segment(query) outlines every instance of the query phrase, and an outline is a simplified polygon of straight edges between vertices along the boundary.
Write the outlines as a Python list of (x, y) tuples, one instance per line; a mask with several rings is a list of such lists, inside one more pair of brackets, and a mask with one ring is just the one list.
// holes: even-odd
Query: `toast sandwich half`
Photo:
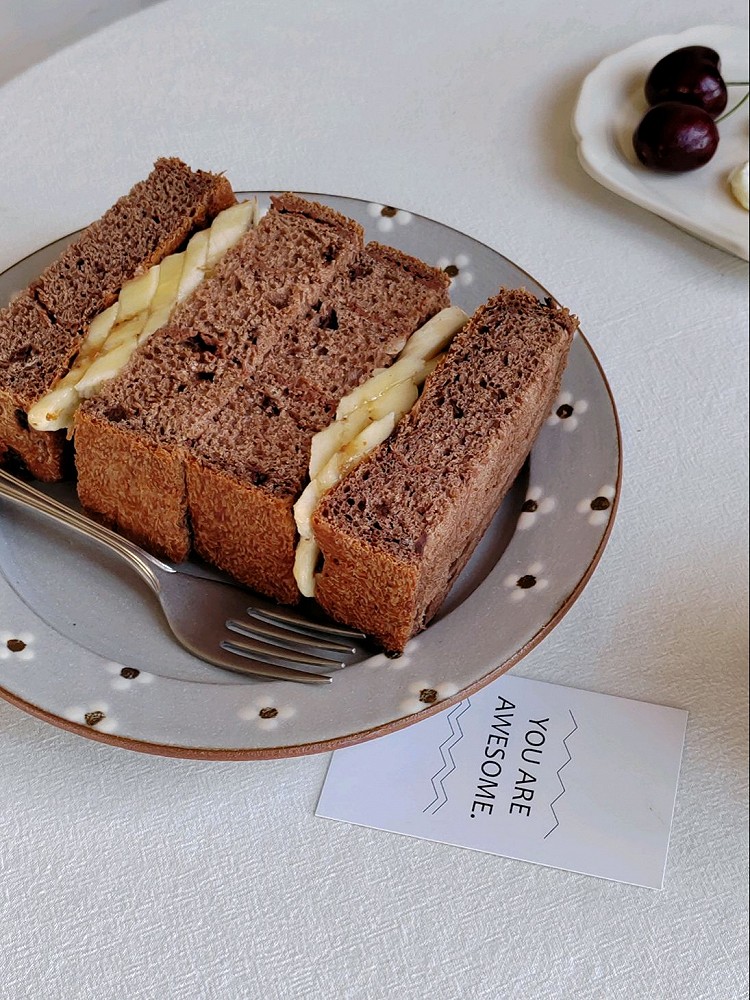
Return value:
[(177, 160), (159, 160), (152, 174), (80, 237), (39, 279), (0, 314), (0, 455), (19, 457), (39, 479), (56, 479), (62, 474), (64, 430), (73, 435), (79, 497), (85, 509), (152, 551), (178, 562), (193, 552), (260, 593), (287, 604), (312, 595), (333, 618), (366, 632), (388, 652), (396, 653), (434, 617), (517, 475), (557, 395), (577, 321), (567, 310), (522, 290), (502, 289), (470, 318), (450, 305), (446, 273), (377, 242), (364, 245), (361, 226), (330, 208), (291, 194), (276, 196), (262, 220), (248, 204), (238, 205), (225, 178), (191, 171)]
[(456, 577), (466, 564), (520, 470), (557, 395), (577, 321), (567, 310), (542, 302), (524, 290), (502, 290), (479, 309), (455, 337), (443, 361), (427, 379), (421, 396), (390, 437), (323, 496), (311, 519), (322, 562), (315, 583), (315, 599), (332, 617), (367, 632), (387, 651), (401, 652), (409, 639), (423, 629), (437, 613)]
[(399, 353), (411, 332), (448, 302), (447, 275), (397, 251), (374, 244), (364, 247), (361, 227), (330, 209), (289, 194), (275, 198), (270, 210), (193, 295), (96, 398), (83, 404), (76, 417), (75, 438), (79, 496), (84, 506), (148, 548), (179, 562), (192, 550), (254, 589), (285, 603), (300, 598), (293, 573), (296, 530), (292, 507), (305, 482), (311, 436), (331, 422), (340, 396)]
[(63, 477), (65, 429), (48, 430), (51, 421), (42, 421), (44, 430), (36, 429), (29, 417), (31, 409), (67, 376), (94, 321), (117, 303), (121, 290), (184, 246), (195, 233), (236, 202), (230, 183), (221, 175), (192, 170), (176, 158), (159, 159), (147, 179), (139, 183), (69, 245), (35, 281), (0, 312), (0, 461), (19, 460), (39, 480), (54, 481)]

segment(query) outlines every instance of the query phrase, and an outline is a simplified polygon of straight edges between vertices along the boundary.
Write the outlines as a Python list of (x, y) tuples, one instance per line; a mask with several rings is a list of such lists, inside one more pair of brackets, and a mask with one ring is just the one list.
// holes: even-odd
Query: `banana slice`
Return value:
[(449, 307), (440, 311), (410, 337), (399, 358), (410, 358), (414, 356), (429, 360), (444, 349), (453, 338), (468, 321), (469, 317), (463, 310), (457, 307)]
[(79, 359), (95, 355), (105, 342), (117, 319), (119, 305), (116, 303), (94, 318), (89, 327), (85, 339), (79, 352)]
[(160, 266), (159, 283), (150, 305), (150, 311), (154, 312), (166, 306), (173, 307), (177, 299), (177, 295), (185, 261), (185, 251), (168, 256), (162, 261)]
[(207, 258), (209, 242), (209, 231), (203, 230), (195, 234), (189, 242), (185, 251), (184, 267), (180, 280), (176, 301), (181, 302), (199, 285), (203, 278), (207, 267)]
[(341, 399), (336, 414), (337, 420), (349, 415), (361, 406), (365, 406), (401, 382), (410, 381), (416, 382), (424, 365), (424, 360), (417, 356), (409, 358), (399, 358), (391, 367), (379, 372)]
[(137, 336), (133, 335), (129, 339), (119, 343), (117, 347), (100, 355), (88, 368), (76, 387), (77, 392), (80, 398), (91, 398), (97, 394), (103, 383), (117, 374), (129, 360), (137, 345)]
[(338, 473), (340, 479), (389, 436), (395, 427), (396, 419), (396, 413), (390, 413), (370, 424), (348, 444), (341, 451), (338, 457)]
[(414, 382), (409, 380), (396, 384), (374, 400), (367, 404), (366, 409), (367, 414), (371, 420), (375, 421), (393, 412), (398, 420), (411, 410), (418, 397), (418, 385)]
[(353, 412), (343, 419), (335, 421), (326, 428), (313, 436), (311, 443), (311, 450), (309, 466), (309, 474), (311, 479), (315, 478), (332, 456), (350, 441), (366, 426), (370, 418), (367, 406), (363, 406)]
[(749, 202), (749, 180), (750, 166), (748, 160), (737, 166), (731, 173), (729, 177), (729, 183), (732, 194), (740, 205), (746, 210), (748, 210)]
[(138, 334), (138, 346), (142, 344), (158, 329), (165, 325), (169, 320), (172, 310), (171, 305), (165, 305), (158, 309), (151, 311), (143, 326), (142, 330)]
[(133, 317), (126, 322), (115, 326), (111, 332), (100, 353), (99, 358), (120, 347), (123, 343), (127, 343), (138, 338), (144, 327), (147, 315), (145, 312)]
[(152, 266), (145, 274), (125, 283), (120, 292), (118, 303), (117, 323), (121, 323), (130, 319), (140, 313), (148, 310), (159, 283), (160, 264)]
[(211, 226), (206, 264), (211, 268), (225, 252), (234, 246), (251, 226), (257, 211), (257, 199), (252, 199), (227, 208), (218, 215)]
[(82, 370), (69, 372), (57, 385), (54, 389), (30, 407), (27, 416), (29, 424), (33, 429), (41, 431), (54, 431), (66, 428), (79, 401), (76, 384), (82, 374)]
[(308, 597), (313, 597), (315, 593), (315, 569), (320, 553), (320, 549), (316, 540), (312, 537), (302, 537), (298, 542), (295, 554), (293, 573), (299, 589), (302, 595)]
[(293, 506), (295, 521), (299, 533), (302, 538), (308, 538), (312, 536), (311, 517), (323, 494), (320, 484), (317, 479), (312, 479)]

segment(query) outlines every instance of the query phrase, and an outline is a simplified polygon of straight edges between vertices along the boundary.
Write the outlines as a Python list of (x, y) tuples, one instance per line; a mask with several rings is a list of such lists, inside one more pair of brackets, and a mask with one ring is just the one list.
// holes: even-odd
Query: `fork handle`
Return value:
[(119, 556), (158, 594), (161, 588), (155, 568), (171, 573), (176, 571), (144, 551), (138, 546), (105, 527), (26, 484), (0, 469), (0, 495), (21, 507), (34, 510), (45, 515), (55, 521), (64, 524), (80, 534), (99, 543)]

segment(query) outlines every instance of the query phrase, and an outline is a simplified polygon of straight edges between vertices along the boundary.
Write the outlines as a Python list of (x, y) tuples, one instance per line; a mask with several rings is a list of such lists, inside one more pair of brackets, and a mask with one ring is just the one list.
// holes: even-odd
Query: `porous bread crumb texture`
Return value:
[[(272, 210), (225, 257), (191, 297), (174, 314), (170, 324), (155, 333), (116, 377), (106, 384), (97, 398), (81, 405), (76, 426), (90, 420), (100, 441), (96, 450), (78, 441), (76, 449), (80, 498), (86, 507), (112, 520), (114, 504), (106, 512), (97, 497), (99, 482), (118, 473), (99, 468), (107, 453), (107, 437), (115, 448), (131, 439), (134, 452), (147, 443), (160, 462), (163, 450), (181, 471), (182, 478), (172, 478), (166, 505), (170, 512), (168, 527), (163, 516), (144, 502), (133, 516), (141, 544), (176, 559), (185, 557), (189, 504), (184, 486), (188, 449), (206, 432), (211, 433), (214, 419), (230, 404), (238, 387), (278, 345), (285, 331), (329, 285), (337, 271), (348, 266), (362, 247), (362, 229), (358, 224), (320, 205), (320, 219), (315, 219), (315, 207), (305, 201), (305, 211), (293, 215), (288, 201), (280, 200), (286, 210)], [(149, 463), (131, 470), (130, 492), (147, 498)], [(130, 526), (121, 528), (133, 538)]]
[[(299, 595), (292, 573), (296, 535), (292, 506), (305, 483), (311, 437), (333, 420), (339, 399), (378, 366), (389, 364), (412, 330), (448, 303), (448, 276), (410, 257), (374, 244), (363, 249), (361, 227), (329, 208), (287, 194), (274, 200), (272, 211), (224, 259), (167, 326), (158, 331), (96, 399), (82, 405), (80, 419), (98, 418), (97, 433), (106, 438), (108, 422), (137, 439), (144, 437), (177, 457), (184, 470), (187, 494), (175, 479), (170, 500), (172, 537), (184, 548), (181, 526), (190, 525), (195, 551), (251, 587), (280, 601), (294, 602)], [(164, 528), (144, 503), (137, 518), (141, 541), (165, 554)], [(95, 503), (101, 473), (79, 446), (79, 487), (88, 504)]]
[(298, 600), (299, 594), (293, 575), (296, 530), (292, 508), (306, 481), (312, 435), (332, 423), (340, 398), (372, 373), (374, 368), (390, 364), (412, 331), (448, 303), (447, 280), (437, 271), (399, 254), (384, 259), (366, 247), (304, 316), (283, 335), (281, 346), (238, 391), (233, 402), (217, 412), (211, 424), (191, 446), (188, 464), (188, 503), (197, 552), (255, 589), (285, 603)]
[[(171, 323), (158, 331), (136, 351), (118, 376), (108, 381), (97, 396), (81, 405), (80, 414), (99, 418), (102, 427), (106, 421), (120, 430), (151, 437), (161, 445), (184, 444), (199, 433), (204, 421), (209, 419), (231, 393), (234, 383), (240, 377), (239, 368), (231, 361), (219, 356), (214, 345), (206, 343), (201, 336), (189, 328)], [(86, 454), (79, 448), (79, 464), (86, 461)]]
[(65, 371), (72, 349), (69, 336), (52, 324), (47, 315), (27, 291), (22, 293), (0, 312), (0, 463), (15, 462), (24, 465), (37, 478), (46, 482), (61, 478), (63, 463), (63, 436), (38, 432), (29, 427), (26, 412), (32, 403), (56, 377), (61, 368)]
[(0, 311), (0, 390), (13, 395), (19, 405), (25, 409), (33, 403), (60, 374), (67, 371), (70, 359), (75, 353), (77, 344), (67, 331), (53, 323), (27, 289), (13, 300), (7, 307)]
[(138, 184), (78, 237), (14, 302), (0, 312), (0, 462), (4, 455), (16, 457), (39, 479), (54, 481), (63, 476), (64, 432), (37, 432), (26, 425), (26, 413), (33, 402), (49, 391), (68, 370), (92, 319), (115, 301), (122, 284), (179, 248), (194, 231), (236, 200), (226, 177), (192, 170), (176, 158), (158, 160), (148, 178)]
[(369, 376), (374, 369), (389, 365), (401, 351), (409, 335), (449, 302), (447, 291), (448, 279), (444, 274), (394, 250), (387, 254), (378, 244), (369, 244), (344, 274), (339, 277), (326, 296), (316, 303), (310, 313), (285, 335), (281, 353), (296, 370), (322, 394), (335, 403)]
[(320, 393), (290, 372), (282, 359), (269, 359), (262, 370), (248, 376), (236, 389), (222, 408), (216, 411), (191, 449), (192, 454), (207, 464), (222, 470), (255, 487), (263, 487), (267, 492), (281, 496), (294, 497), (300, 492), (306, 476), (310, 440), (316, 429), (329, 423), (334, 418), (335, 408)]
[(334, 617), (350, 623), (376, 637), (386, 649), (397, 651), (429, 622), (477, 544), (524, 461), (558, 391), (577, 320), (566, 310), (542, 303), (526, 291), (505, 289), (477, 311), (454, 341), (445, 360), (429, 378), (419, 402), (398, 426), (393, 436), (324, 497), (312, 520), (324, 559), (316, 590), (317, 601)]
[(237, 201), (225, 177), (201, 171), (194, 171), (177, 158), (158, 159), (148, 178), (138, 183), (97, 221), (90, 225), (31, 286), (34, 296), (57, 324), (76, 335), (97, 315), (115, 301), (122, 285), (178, 249), (197, 228), (201, 228), (220, 211)]
[[(307, 206), (306, 213), (292, 214), (290, 208), (268, 212), (256, 228), (227, 253), (214, 272), (173, 315), (173, 323), (189, 328), (222, 356), (235, 356), (250, 370), (272, 349), (277, 346), (280, 333), (309, 308), (342, 267), (346, 267), (362, 244), (362, 229), (358, 224), (323, 206), (319, 206), (319, 219)], [(282, 199), (275, 199), (278, 204), (289, 205)]]

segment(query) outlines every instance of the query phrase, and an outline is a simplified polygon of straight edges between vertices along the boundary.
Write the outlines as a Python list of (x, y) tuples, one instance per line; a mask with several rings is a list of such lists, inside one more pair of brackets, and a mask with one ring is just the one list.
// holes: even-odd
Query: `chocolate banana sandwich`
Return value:
[[(163, 282), (160, 288), (159, 311), (146, 316), (138, 329), (139, 295), (146, 285), (156, 288), (161, 263), (172, 255), (172, 265), (183, 262), (196, 248), (196, 242), (207, 243), (207, 227), (225, 210), (230, 210), (229, 229), (242, 227), (231, 207), (237, 202), (229, 182), (221, 175), (192, 170), (176, 158), (158, 160), (148, 178), (137, 185), (88, 228), (25, 290), (0, 312), (0, 460), (14, 458), (41, 480), (54, 481), (62, 478), (65, 434), (71, 415), (58, 412), (64, 400), (70, 412), (76, 378), (69, 375), (78, 360), (80, 376), (86, 359), (103, 367), (101, 356), (108, 339), (110, 350), (118, 347), (121, 360), (138, 336), (142, 338), (165, 319), (168, 294)], [(187, 268), (178, 294), (183, 298), (204, 275), (199, 267)], [(54, 399), (45, 399), (56, 386), (59, 391)], [(248, 208), (240, 208), (239, 215), (246, 220)], [(174, 265), (167, 276), (180, 276)], [(188, 248), (194, 235), (203, 234)]]
[(332, 617), (364, 630), (389, 651), (398, 651), (434, 617), (458, 574), (463, 569), (517, 475), (557, 395), (577, 321), (568, 311), (540, 301), (524, 290), (502, 290), (477, 311), (455, 337), (443, 361), (428, 378), (418, 401), (381, 446), (323, 495), (312, 516), (313, 532), (323, 560), (313, 591), (318, 602)]
[(82, 504), (151, 550), (178, 561), (193, 551), (249, 586), (284, 603), (300, 597), (294, 574), (296, 529), (293, 506), (304, 486), (311, 438), (331, 422), (340, 398), (379, 367), (387, 367), (415, 329), (448, 304), (448, 278), (440, 271), (392, 249), (364, 242), (361, 227), (330, 209), (288, 194), (273, 199), (271, 210), (226, 256), (210, 277), (133, 358), (126, 369), (81, 406), (74, 425), (79, 496)]
[[(203, 195), (204, 210), (188, 207), (185, 214), (196, 221), (129, 263), (87, 302), (81, 286), (78, 305), (53, 310), (37, 282), (0, 315), (0, 449), (23, 460), (39, 478), (59, 477), (64, 436), (73, 437), (79, 497), (85, 509), (153, 552), (180, 562), (194, 552), (247, 586), (284, 604), (312, 596), (335, 619), (363, 630), (387, 650), (397, 652), (432, 619), (517, 474), (556, 396), (577, 320), (566, 311), (520, 290), (502, 290), (470, 317), (450, 304), (446, 273), (390, 247), (365, 242), (361, 226), (332, 209), (290, 194), (276, 196), (262, 219), (251, 202), (238, 204), (224, 179), (215, 177)], [(19, 330), (32, 330), (36, 370), (22, 386)]]

